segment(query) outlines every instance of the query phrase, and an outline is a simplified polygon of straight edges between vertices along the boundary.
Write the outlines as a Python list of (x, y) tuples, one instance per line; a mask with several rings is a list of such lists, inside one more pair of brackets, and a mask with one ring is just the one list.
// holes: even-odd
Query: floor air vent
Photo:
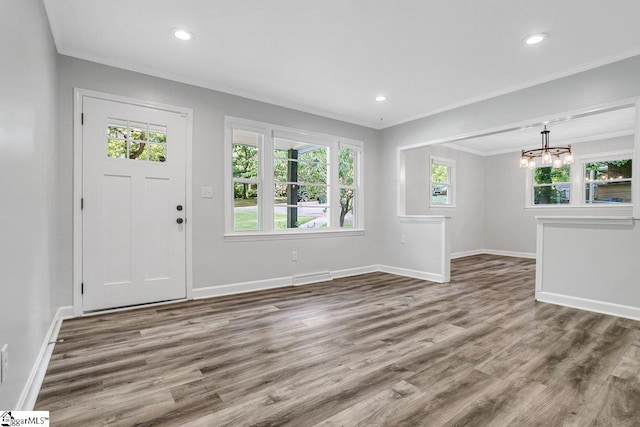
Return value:
[(331, 281), (332, 279), (330, 272), (321, 272), (301, 275), (293, 276), (293, 285), (297, 286), (327, 281)]

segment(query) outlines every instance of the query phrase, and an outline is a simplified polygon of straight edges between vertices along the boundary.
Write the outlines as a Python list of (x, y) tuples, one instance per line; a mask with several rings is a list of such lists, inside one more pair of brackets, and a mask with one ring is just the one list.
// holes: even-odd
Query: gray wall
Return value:
[[(536, 216), (566, 215), (571, 216), (632, 216), (632, 207), (583, 207), (573, 208), (555, 207), (547, 208), (541, 207), (525, 208), (526, 170), (518, 167), (520, 153), (509, 153), (485, 158), (485, 221), (484, 225), (485, 233), (485, 249), (520, 252), (535, 254), (536, 250)], [(626, 136), (607, 140), (593, 141), (572, 145), (573, 151), (576, 156), (601, 152), (624, 150), (633, 150), (633, 136)]]
[(56, 273), (58, 235), (56, 230), (58, 207), (57, 191), (56, 86), (56, 54), (42, 2), (38, 0), (3, 0), (0, 7), (0, 25), (4, 34), (0, 39), (0, 55), (3, 59), (0, 71), (0, 192), (3, 202), (0, 212), (0, 346), (9, 343), (9, 372), (7, 381), (0, 386), (0, 409), (15, 409), (20, 395), (30, 373), (58, 304), (56, 297)]
[[(379, 222), (383, 232), (380, 258), (389, 264), (394, 259), (399, 235), (400, 225), (397, 216), (396, 190), (398, 183), (396, 163), (398, 147), (418, 144), (463, 134), (468, 134), (488, 129), (575, 110), (589, 108), (599, 104), (640, 96), (640, 55), (625, 60), (508, 94), (392, 127), (383, 130), (380, 169), (383, 175), (380, 184), (380, 194), (385, 194), (385, 202), (379, 205)], [(527, 234), (525, 245), (516, 244), (519, 220), (506, 227), (498, 227), (499, 222), (493, 220), (494, 209), (487, 200), (485, 217), (489, 223), (485, 223), (485, 245), (490, 249), (535, 252), (535, 233), (532, 238)], [(513, 200), (503, 205), (510, 210), (509, 215), (515, 210), (524, 206), (524, 186), (519, 179), (500, 179), (498, 186), (500, 191), (510, 195)], [(493, 168), (492, 162), (508, 162), (513, 165), (513, 160), (507, 160), (510, 155), (506, 155), (502, 158), (485, 158), (485, 170)], [(460, 250), (459, 232), (452, 223), (452, 252)], [(495, 177), (486, 173), (484, 179), (487, 186)], [(515, 167), (510, 167), (509, 173), (522, 173), (515, 162)], [(516, 216), (527, 215), (518, 210)]]
[(637, 221), (631, 225), (623, 225), (545, 224), (544, 229), (544, 245), (542, 280), (542, 292), (547, 294), (544, 298), (576, 306), (627, 316), (638, 319), (640, 312), (640, 288), (637, 281), (640, 276), (640, 244), (640, 228)]
[[(193, 135), (193, 264), (194, 288), (261, 280), (299, 274), (364, 266), (378, 263), (376, 237), (378, 217), (375, 206), (379, 203), (377, 188), (379, 132), (367, 128), (226, 94), (68, 57), (59, 56), (59, 123), (60, 199), (62, 206), (60, 219), (61, 247), (60, 255), (63, 268), (60, 284), (62, 304), (72, 304), (72, 179), (73, 143), (72, 132), (73, 88), (82, 88), (162, 103), (192, 108), (194, 112)], [(229, 115), (307, 130), (317, 131), (364, 141), (365, 211), (366, 236), (249, 242), (224, 241), (223, 161), (224, 115)], [(201, 199), (200, 192), (201, 186), (213, 186), (214, 199)], [(291, 257), (292, 250), (298, 250), (299, 261), (292, 263)]]
[[(455, 253), (476, 250), (484, 247), (484, 215), (485, 211), (484, 182), (484, 162), (482, 157), (472, 154), (437, 145), (432, 145), (403, 151), (405, 158), (406, 172), (405, 176), (406, 196), (406, 215), (443, 215), (452, 217), (448, 222), (451, 234), (451, 251)], [(430, 188), (429, 164), (431, 155), (456, 161), (455, 207), (448, 208), (434, 207), (430, 208), (429, 203), (431, 196), (429, 192)]]

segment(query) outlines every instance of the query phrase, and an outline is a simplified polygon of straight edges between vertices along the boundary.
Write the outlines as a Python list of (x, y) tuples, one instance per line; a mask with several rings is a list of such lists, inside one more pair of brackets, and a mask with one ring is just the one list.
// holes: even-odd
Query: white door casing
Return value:
[[(88, 96), (82, 96), (83, 123), (82, 128), (82, 281), (83, 285), (82, 310), (89, 311), (186, 298), (186, 175), (187, 119), (186, 114)], [(133, 152), (142, 154), (135, 159)], [(111, 152), (107, 151), (110, 140)]]

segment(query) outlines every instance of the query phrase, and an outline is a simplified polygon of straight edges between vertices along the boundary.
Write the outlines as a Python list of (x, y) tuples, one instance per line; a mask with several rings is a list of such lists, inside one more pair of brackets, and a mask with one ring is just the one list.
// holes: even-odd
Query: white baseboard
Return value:
[(506, 251), (489, 249), (485, 249), (484, 252), (485, 254), (502, 256), (513, 257), (521, 258), (536, 259), (536, 253), (521, 252), (511, 251)]
[(382, 265), (378, 265), (378, 271), (393, 274), (414, 278), (435, 282), (440, 283), (444, 283), (445, 281), (443, 275), (441, 274), (427, 272), (409, 269)]
[(245, 282), (217, 286), (213, 286), (202, 288), (193, 288), (193, 299), (199, 299), (220, 296), (237, 294), (269, 289), (285, 287), (293, 285), (292, 276), (278, 278)]
[(519, 252), (488, 249), (478, 249), (476, 250), (467, 251), (452, 253), (451, 255), (451, 259), (454, 259), (471, 256), (485, 254), (501, 256), (514, 257), (521, 258), (536, 259), (536, 253)]
[(477, 255), (486, 254), (486, 251), (483, 249), (479, 249), (475, 250), (465, 251), (461, 252), (451, 253), (450, 258), (453, 259), (461, 258), (471, 256)]
[(348, 277), (362, 274), (366, 274), (380, 271), (379, 266), (377, 265), (372, 265), (368, 266), (332, 271), (331, 274), (334, 279), (339, 278)]
[(640, 307), (636, 307), (601, 301), (600, 301), (546, 292), (536, 292), (535, 297), (537, 301), (559, 305), (609, 315), (636, 320), (640, 320)]
[(45, 376), (54, 347), (52, 343), (56, 341), (62, 324), (62, 320), (73, 317), (73, 306), (65, 306), (58, 308), (52, 320), (34, 365), (23, 390), (19, 398), (17, 405), (18, 410), (23, 411), (31, 411), (34, 407), (43, 381)]
[(306, 275), (283, 277), (258, 281), (254, 281), (193, 289), (193, 298), (198, 299), (237, 294), (291, 286), (305, 285), (324, 282), (334, 279), (347, 277), (375, 272), (382, 272), (441, 283), (444, 282), (443, 275), (439, 274), (382, 265), (371, 265), (367, 266)]

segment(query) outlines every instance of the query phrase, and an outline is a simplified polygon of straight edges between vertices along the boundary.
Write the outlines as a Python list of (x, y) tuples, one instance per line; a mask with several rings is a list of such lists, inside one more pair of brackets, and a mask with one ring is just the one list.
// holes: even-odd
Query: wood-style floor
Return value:
[(451, 283), (439, 284), (375, 272), (328, 283), (167, 305), (64, 321), (35, 409), (49, 410), (53, 426), (139, 425), (248, 426), (372, 426), (443, 425), (640, 426), (640, 322), (534, 302), (534, 260), (481, 255), (453, 261)]

